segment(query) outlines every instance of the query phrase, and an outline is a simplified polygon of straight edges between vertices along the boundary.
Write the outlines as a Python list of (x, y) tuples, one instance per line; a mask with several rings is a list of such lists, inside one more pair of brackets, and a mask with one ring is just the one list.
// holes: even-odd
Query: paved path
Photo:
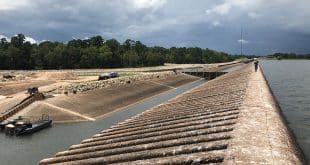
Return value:
[(260, 69), (257, 72), (253, 72), (250, 76), (244, 102), (239, 111), (241, 111), (238, 122), (233, 133), (234, 137), (232, 141), (230, 149), (228, 151), (229, 158), (226, 159), (225, 163), (228, 164), (295, 164), (293, 165), (302, 164), (298, 156), (298, 150), (293, 139), (290, 135), (289, 131), (285, 125), (283, 119), (280, 114), (280, 111), (269, 89), (265, 79)]

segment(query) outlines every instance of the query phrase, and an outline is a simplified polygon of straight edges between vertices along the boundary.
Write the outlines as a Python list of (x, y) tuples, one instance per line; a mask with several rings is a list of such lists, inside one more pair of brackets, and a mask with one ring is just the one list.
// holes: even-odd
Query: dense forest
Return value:
[(168, 49), (163, 47), (149, 47), (138, 41), (128, 39), (122, 44), (115, 39), (104, 40), (101, 36), (95, 36), (85, 40), (77, 39), (72, 40), (67, 43), (45, 41), (38, 44), (33, 44), (25, 41), (25, 37), (23, 34), (19, 34), (10, 38), (10, 42), (3, 37), (0, 42), (0, 69), (66, 69), (89, 68), (102, 68), (125, 67), (132, 67), (155, 66), (162, 65), (165, 63), (206, 63), (225, 62), (234, 60), (234, 57), (222, 52), (219, 52), (208, 49), (203, 49), (196, 47), (192, 47), (188, 48), (184, 47), (172, 47)]
[(287, 53), (274, 53), (273, 55), (269, 55), (266, 57), (270, 58), (285, 59), (310, 59), (310, 54), (303, 54)]

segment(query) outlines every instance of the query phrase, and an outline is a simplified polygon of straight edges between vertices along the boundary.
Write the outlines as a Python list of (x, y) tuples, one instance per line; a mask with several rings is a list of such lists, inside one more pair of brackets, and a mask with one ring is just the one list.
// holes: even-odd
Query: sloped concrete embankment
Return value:
[(16, 115), (20, 115), (30, 119), (37, 119), (42, 114), (48, 114), (54, 122), (72, 122), (92, 120), (104, 117), (127, 106), (141, 101), (145, 99), (166, 91), (177, 88), (184, 85), (200, 79), (199, 78), (182, 74), (175, 75), (175, 74), (165, 78), (156, 78), (145, 81), (137, 81), (116, 86), (105, 87), (101, 89), (91, 90), (75, 94), (61, 95), (49, 98), (45, 100), (34, 103)]
[[(83, 141), (79, 144), (71, 146), (67, 151), (57, 153), (55, 157), (42, 160), (39, 164), (158, 164), (206, 164), (210, 163), (229, 164), (251, 164), (261, 163), (263, 157), (266, 159), (265, 164), (298, 164), (303, 163), (295, 144), (291, 141), (286, 128), (279, 115), (273, 115), (271, 119), (276, 120), (276, 126), (271, 125), (270, 120), (266, 126), (266, 117), (270, 114), (278, 114), (278, 111), (271, 109), (272, 105), (267, 106), (260, 109), (252, 108), (268, 102), (273, 103), (274, 100), (266, 100), (265, 96), (257, 100), (250, 99), (254, 93), (267, 94), (259, 91), (268, 86), (255, 87), (257, 73), (253, 73), (252, 67), (249, 65), (241, 69), (222, 76), (181, 95), (163, 104), (142, 113), (116, 125), (95, 135), (91, 138)], [(260, 114), (264, 110), (264, 115), (260, 116), (255, 114)], [(247, 109), (250, 109), (254, 115), (252, 116)], [(254, 148), (260, 144), (262, 148)], [(280, 147), (284, 145), (285, 150)], [(260, 80), (262, 83), (266, 80)], [(284, 136), (288, 138), (281, 138)], [(273, 141), (269, 140), (277, 139)]]

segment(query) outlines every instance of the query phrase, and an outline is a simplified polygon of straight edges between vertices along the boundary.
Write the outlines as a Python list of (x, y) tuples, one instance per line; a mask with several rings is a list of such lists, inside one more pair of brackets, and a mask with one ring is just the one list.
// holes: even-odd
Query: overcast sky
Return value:
[[(237, 54), (240, 52), (240, 42), (244, 43), (245, 53), (262, 55), (277, 52), (285, 52), (310, 53), (310, 0), (0, 0), (0, 37), (6, 36), (10, 37), (18, 33), (22, 33), (28, 36), (27, 40), (39, 42), (43, 40), (61, 41), (66, 42), (74, 38), (79, 38), (83, 39), (95, 35), (100, 35), (106, 39), (115, 38), (122, 42), (128, 38), (141, 41), (150, 46), (157, 45), (167, 47), (176, 46), (180, 46), (209, 48), (230, 53)], [(241, 27), (243, 27), (244, 35), (244, 39), (241, 40), (240, 35)]]

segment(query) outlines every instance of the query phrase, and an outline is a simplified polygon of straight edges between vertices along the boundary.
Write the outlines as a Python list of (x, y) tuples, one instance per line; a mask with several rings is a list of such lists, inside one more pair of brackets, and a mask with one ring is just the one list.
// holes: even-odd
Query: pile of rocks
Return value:
[(125, 84), (132, 83), (139, 81), (145, 81), (158, 78), (164, 78), (168, 77), (175, 76), (175, 73), (171, 71), (166, 71), (168, 72), (160, 72), (148, 73), (144, 73), (139, 75), (120, 77), (106, 80), (98, 81), (91, 81), (85, 82), (73, 83), (67, 86), (63, 86), (56, 90), (56, 93), (60, 94), (63, 93), (70, 93), (83, 92), (96, 89), (100, 89), (112, 86), (120, 86)]
[(0, 74), (0, 82), (15, 81), (24, 80), (26, 76), (22, 75), (11, 74), (3, 73), (5, 74)]

